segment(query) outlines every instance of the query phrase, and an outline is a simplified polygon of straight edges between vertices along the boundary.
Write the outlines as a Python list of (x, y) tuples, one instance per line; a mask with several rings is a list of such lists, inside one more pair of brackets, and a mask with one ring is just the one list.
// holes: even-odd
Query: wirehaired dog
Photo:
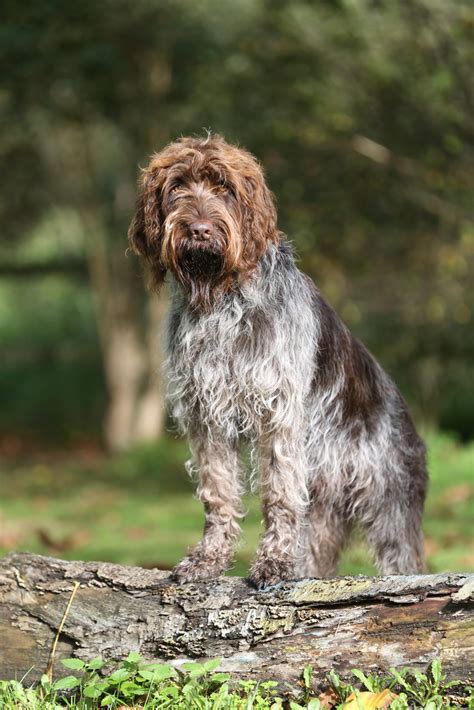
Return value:
[(168, 337), (169, 398), (173, 414), (189, 438), (195, 468), (199, 475), (198, 496), (205, 506), (204, 538), (174, 569), (175, 579), (185, 582), (218, 576), (231, 565), (240, 529), (242, 484), (238, 442), (246, 439), (258, 459), (265, 531), (249, 576), (258, 589), (298, 575), (327, 576), (335, 574), (341, 548), (354, 524), (362, 525), (381, 574), (415, 573), (423, 568), (421, 521), (427, 481), (425, 450), (398, 390), (364, 346), (351, 334), (309, 278), (297, 269), (289, 244), (277, 228), (275, 205), (258, 162), (253, 156), (216, 135), (205, 139), (181, 138), (153, 156), (143, 175), (137, 211), (128, 232), (132, 249), (147, 260), (155, 287), (160, 285), (167, 271), (171, 272), (172, 301)]

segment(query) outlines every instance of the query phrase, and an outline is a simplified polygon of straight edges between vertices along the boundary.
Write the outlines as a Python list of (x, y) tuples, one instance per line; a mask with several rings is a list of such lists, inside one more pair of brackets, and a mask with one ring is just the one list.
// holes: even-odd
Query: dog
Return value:
[(129, 230), (130, 248), (147, 262), (153, 286), (159, 287), (168, 271), (171, 275), (172, 304), (169, 318), (167, 371), (172, 414), (188, 437), (198, 481), (197, 495), (206, 510), (202, 541), (174, 568), (174, 580), (188, 582), (216, 577), (232, 565), (242, 514), (241, 500), (244, 488), (239, 452), (240, 441), (248, 442), (257, 462), (265, 530), (250, 572), (250, 581), (258, 590), (298, 576), (328, 577), (335, 574), (341, 549), (354, 525), (363, 528), (380, 574), (411, 574), (423, 570), (422, 516), (427, 483), (424, 445), (417, 433), (402, 397), (386, 373), (358, 339), (353, 336), (307, 275), (297, 269), (289, 242), (278, 229), (275, 205), (259, 163), (251, 154), (216, 135), (203, 138), (183, 137), (153, 156), (142, 176), (137, 209)]

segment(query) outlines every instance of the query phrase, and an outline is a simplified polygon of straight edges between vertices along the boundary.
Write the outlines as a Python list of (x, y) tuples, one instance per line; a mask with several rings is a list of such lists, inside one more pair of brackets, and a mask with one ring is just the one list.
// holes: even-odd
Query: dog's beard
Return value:
[(232, 236), (218, 230), (216, 238), (205, 242), (200, 242), (183, 234), (180, 229), (176, 232), (171, 234), (168, 243), (168, 252), (166, 256), (167, 267), (171, 269), (179, 283), (184, 287), (190, 307), (205, 311), (209, 311), (229, 288), (236, 272), (236, 257), (235, 250), (230, 247)]
[(188, 295), (190, 306), (206, 311), (211, 309), (215, 302), (222, 285), (225, 268), (225, 259), (222, 253), (208, 247), (186, 245), (178, 250), (176, 276)]
[(182, 274), (190, 279), (195, 279), (199, 281), (208, 281), (213, 282), (219, 279), (222, 275), (225, 265), (225, 259), (222, 253), (217, 250), (207, 247), (202, 248), (191, 245), (180, 249), (177, 260)]

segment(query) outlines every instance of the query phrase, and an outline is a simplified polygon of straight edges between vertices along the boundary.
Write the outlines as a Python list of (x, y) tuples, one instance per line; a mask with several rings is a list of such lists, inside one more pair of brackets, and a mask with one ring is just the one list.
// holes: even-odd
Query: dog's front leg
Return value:
[(197, 496), (203, 502), (205, 511), (205, 522), (203, 538), (194, 548), (174, 569), (173, 576), (177, 581), (184, 582), (213, 578), (221, 574), (232, 565), (236, 543), (240, 533), (240, 527), (237, 521), (241, 515), (241, 487), (237, 447), (229, 444), (211, 439), (206, 432), (201, 435), (192, 437), (190, 441), (195, 465), (197, 466), (199, 477)]
[(305, 520), (307, 507), (306, 465), (304, 454), (304, 446), (294, 431), (279, 431), (261, 443), (261, 484), (262, 506), (265, 528), (265, 532), (259, 547), (256, 558), (250, 572), (250, 582), (259, 589), (296, 576), (296, 569), (302, 526)]

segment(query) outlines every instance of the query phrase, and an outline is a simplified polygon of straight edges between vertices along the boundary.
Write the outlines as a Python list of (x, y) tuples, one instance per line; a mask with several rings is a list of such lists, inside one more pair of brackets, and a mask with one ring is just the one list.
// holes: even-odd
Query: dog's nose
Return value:
[(189, 229), (191, 234), (193, 238), (200, 240), (204, 240), (209, 239), (212, 235), (213, 230), (212, 226), (209, 222), (201, 221), (199, 222), (195, 222), (189, 225)]

